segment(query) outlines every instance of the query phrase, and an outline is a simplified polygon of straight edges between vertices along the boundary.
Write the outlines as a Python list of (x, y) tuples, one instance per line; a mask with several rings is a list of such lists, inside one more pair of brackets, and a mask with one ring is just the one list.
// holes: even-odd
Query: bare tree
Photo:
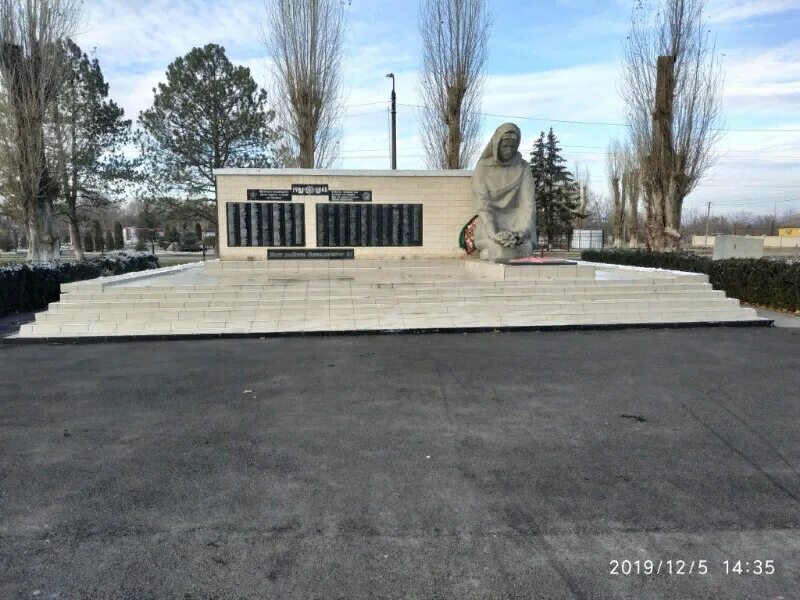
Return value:
[(3, 193), (19, 207), (27, 230), (29, 243), (28, 258), (32, 260), (56, 260), (60, 253), (60, 241), (56, 229), (54, 205), (59, 189), (58, 183), (48, 170), (45, 139), (45, 123), (49, 109), (55, 100), (65, 73), (65, 62), (60, 42), (76, 33), (81, 17), (81, 0), (0, 0), (0, 168), (3, 173)]
[(578, 188), (579, 198), (579, 203), (576, 211), (581, 215), (585, 215), (588, 210), (590, 190), (591, 188), (591, 175), (589, 169), (585, 167), (580, 163), (576, 163), (573, 171), (575, 182)]
[(612, 235), (615, 247), (621, 247), (624, 238), (625, 228), (625, 188), (623, 181), (627, 159), (627, 155), (624, 145), (617, 139), (613, 139), (609, 145), (606, 160), (606, 170), (611, 194), (610, 199), (612, 231)]
[(704, 10), (708, 0), (654, 0), (639, 4), (623, 54), (622, 95), (627, 107), (627, 119), (641, 168), (641, 182), (646, 202), (648, 246), (654, 249), (673, 249), (679, 246), (681, 213), (683, 201), (697, 185), (714, 161), (714, 147), (720, 135), (723, 76), (717, 53), (704, 19)]
[(639, 227), (639, 204), (641, 193), (641, 181), (640, 183), (641, 171), (636, 154), (630, 146), (625, 146), (625, 160), (622, 179), (622, 192), (626, 202), (625, 211), (625, 229), (624, 238), (628, 243), (631, 248), (638, 247)]
[(491, 18), (486, 0), (423, 0), (420, 6), (419, 27), (422, 40), (422, 56), (420, 94), (423, 106), (421, 113), (422, 137), (427, 166), (432, 169), (462, 169), (468, 167), (479, 148), (481, 120), (480, 107), (484, 81), (484, 71), (488, 56), (488, 43), (491, 26)]
[(274, 98), (291, 146), (289, 152), (297, 166), (304, 168), (329, 167), (337, 157), (340, 132), (337, 124), (342, 111), (342, 92), (341, 77), (346, 16), (342, 2), (338, 0), (266, 0), (266, 21), (262, 26), (261, 37), (272, 60), (272, 72), (274, 80)]

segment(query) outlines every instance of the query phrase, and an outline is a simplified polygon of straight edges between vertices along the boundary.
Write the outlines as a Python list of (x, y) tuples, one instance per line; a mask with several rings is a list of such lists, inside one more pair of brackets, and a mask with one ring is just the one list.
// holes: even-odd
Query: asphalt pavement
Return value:
[(148, 342), (89, 345), (0, 345), (0, 598), (149, 599), (575, 598), (799, 598), (800, 590), (800, 329), (712, 329), (381, 336)]

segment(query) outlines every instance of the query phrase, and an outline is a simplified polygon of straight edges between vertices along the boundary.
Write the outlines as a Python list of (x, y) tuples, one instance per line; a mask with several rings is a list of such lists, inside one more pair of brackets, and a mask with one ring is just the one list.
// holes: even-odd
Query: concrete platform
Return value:
[(280, 335), (398, 331), (460, 331), (502, 329), (631, 326), (670, 326), (708, 324), (765, 325), (772, 323), (711, 287), (705, 275), (578, 262), (574, 265), (494, 265), (471, 260), (421, 259), (417, 260), (269, 261), (216, 261), (167, 270), (92, 280), (62, 286), (62, 297), (12, 338), (16, 340), (156, 336)]

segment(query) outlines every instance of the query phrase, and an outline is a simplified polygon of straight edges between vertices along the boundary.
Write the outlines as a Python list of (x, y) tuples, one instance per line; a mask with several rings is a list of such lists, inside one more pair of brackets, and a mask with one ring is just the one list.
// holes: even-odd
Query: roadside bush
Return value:
[(708, 274), (710, 283), (717, 289), (724, 290), (727, 296), (752, 304), (781, 310), (800, 311), (800, 263), (796, 263), (768, 258), (756, 259), (726, 259), (714, 261), (710, 258), (684, 252), (678, 253), (649, 252), (640, 250), (608, 249), (610, 250), (584, 250), (581, 255), (582, 260), (612, 264), (637, 266), (694, 272)]
[(148, 253), (121, 251), (112, 251), (101, 257), (92, 258), (79, 263), (13, 263), (0, 268), (0, 315), (46, 308), (48, 303), (59, 300), (61, 284), (100, 277), (158, 268), (158, 258)]
[(662, 252), (649, 252), (644, 250), (608, 249), (606, 250), (584, 250), (581, 254), (582, 260), (614, 264), (636, 266), (703, 273), (707, 273), (712, 260), (708, 257), (699, 256), (688, 252), (676, 252), (672, 253)]

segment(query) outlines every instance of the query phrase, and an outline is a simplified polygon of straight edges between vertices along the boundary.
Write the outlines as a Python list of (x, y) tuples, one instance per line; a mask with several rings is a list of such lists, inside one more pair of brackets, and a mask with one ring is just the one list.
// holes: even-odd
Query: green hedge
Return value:
[(650, 252), (638, 250), (608, 249), (610, 250), (584, 250), (581, 256), (583, 260), (604, 263), (647, 267), (703, 273), (708, 274), (710, 283), (717, 289), (724, 290), (728, 296), (748, 303), (781, 310), (800, 311), (800, 263), (765, 258), (759, 259), (727, 259), (714, 261), (710, 258), (684, 252), (673, 253)]
[(65, 283), (156, 268), (159, 266), (158, 258), (149, 253), (139, 252), (117, 251), (108, 253), (104, 256), (88, 259), (80, 263), (46, 263), (42, 262), (30, 263), (13, 263), (0, 268), (0, 315), (46, 308), (48, 303), (58, 301), (60, 294), (60, 284)]

